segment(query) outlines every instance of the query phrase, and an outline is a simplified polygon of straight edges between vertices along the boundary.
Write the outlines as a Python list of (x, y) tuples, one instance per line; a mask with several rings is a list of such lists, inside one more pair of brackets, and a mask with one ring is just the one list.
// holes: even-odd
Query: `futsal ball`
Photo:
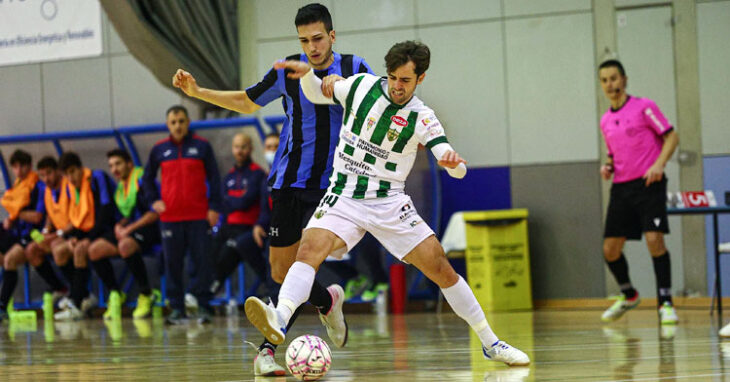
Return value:
[(313, 381), (320, 379), (327, 373), (331, 366), (332, 359), (330, 350), (325, 341), (318, 337), (313, 335), (303, 335), (293, 340), (289, 345), (286, 352), (286, 365), (291, 374), (298, 380)]

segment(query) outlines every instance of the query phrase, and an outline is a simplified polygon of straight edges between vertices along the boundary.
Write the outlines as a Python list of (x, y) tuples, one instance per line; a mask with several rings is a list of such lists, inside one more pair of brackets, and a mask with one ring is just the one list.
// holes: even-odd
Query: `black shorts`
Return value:
[(610, 197), (605, 226), (604, 237), (625, 237), (631, 240), (640, 240), (643, 232), (654, 231), (669, 233), (666, 204), (667, 200), (666, 188), (667, 181), (666, 176), (660, 181), (653, 183), (647, 187), (643, 178), (623, 183), (613, 184), (611, 188)]
[(301, 239), (302, 233), (317, 206), (327, 190), (314, 190), (290, 188), (285, 189), (274, 189), (271, 191), (272, 205), (271, 219), (269, 232), (270, 246), (275, 247), (286, 247), (294, 244)]
[[(75, 238), (79, 241), (87, 239), (91, 239), (89, 232), (83, 231), (75, 228), (70, 231), (64, 234), (64, 238), (68, 239)], [(117, 242), (116, 236), (113, 230), (114, 229), (105, 231), (99, 236), (95, 239), (104, 239), (110, 243), (116, 246)]]
[(24, 247), (30, 242), (30, 238), (20, 238), (16, 235), (10, 232), (5, 230), (0, 227), (0, 254), (4, 254), (10, 250), (15, 244), (19, 244)]
[(148, 224), (141, 227), (132, 232), (130, 235), (138, 244), (142, 252), (147, 251), (156, 245), (161, 244), (161, 236), (159, 223), (155, 222), (155, 223)]

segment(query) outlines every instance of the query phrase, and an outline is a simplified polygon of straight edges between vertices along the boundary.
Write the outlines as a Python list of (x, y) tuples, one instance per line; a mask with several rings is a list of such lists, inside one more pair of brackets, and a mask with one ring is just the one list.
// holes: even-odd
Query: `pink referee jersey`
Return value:
[(641, 178), (654, 163), (660, 154), (664, 143), (663, 136), (674, 128), (651, 99), (628, 96), (627, 102), (618, 110), (607, 109), (601, 120), (600, 126), (607, 145), (608, 153), (613, 159), (614, 172), (613, 183), (622, 183)]

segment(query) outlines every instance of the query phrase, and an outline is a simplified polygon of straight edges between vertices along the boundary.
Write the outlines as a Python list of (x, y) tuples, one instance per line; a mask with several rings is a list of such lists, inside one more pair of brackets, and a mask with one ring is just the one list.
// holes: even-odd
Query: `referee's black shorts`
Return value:
[(326, 192), (326, 189), (318, 190), (290, 188), (284, 189), (275, 189), (271, 190), (272, 206), (271, 219), (269, 232), (270, 244), (271, 247), (286, 247), (294, 244), (301, 239), (302, 232)]
[(643, 178), (623, 183), (612, 184), (605, 226), (604, 237), (625, 237), (630, 240), (640, 240), (643, 232), (654, 231), (669, 233), (666, 204), (667, 200), (666, 188), (667, 182), (666, 175), (661, 181), (652, 183), (647, 187)]

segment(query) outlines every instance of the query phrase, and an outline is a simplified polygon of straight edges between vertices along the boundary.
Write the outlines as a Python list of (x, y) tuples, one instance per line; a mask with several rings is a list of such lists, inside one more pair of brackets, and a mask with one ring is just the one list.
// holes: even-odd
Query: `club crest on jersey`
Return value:
[(320, 219), (321, 218), (325, 215), (326, 212), (327, 211), (319, 209), (321, 210), (316, 211), (314, 215), (316, 219)]
[(395, 115), (390, 118), (392, 122), (399, 126), (404, 127), (406, 127), (408, 124), (407, 120), (400, 116)]
[(398, 138), (399, 134), (400, 134), (397, 130), (393, 129), (389, 129), (387, 133), (387, 137), (389, 141), (393, 141)]
[(367, 128), (368, 130), (373, 127), (376, 123), (377, 122), (375, 118), (373, 117), (369, 117), (367, 123)]

